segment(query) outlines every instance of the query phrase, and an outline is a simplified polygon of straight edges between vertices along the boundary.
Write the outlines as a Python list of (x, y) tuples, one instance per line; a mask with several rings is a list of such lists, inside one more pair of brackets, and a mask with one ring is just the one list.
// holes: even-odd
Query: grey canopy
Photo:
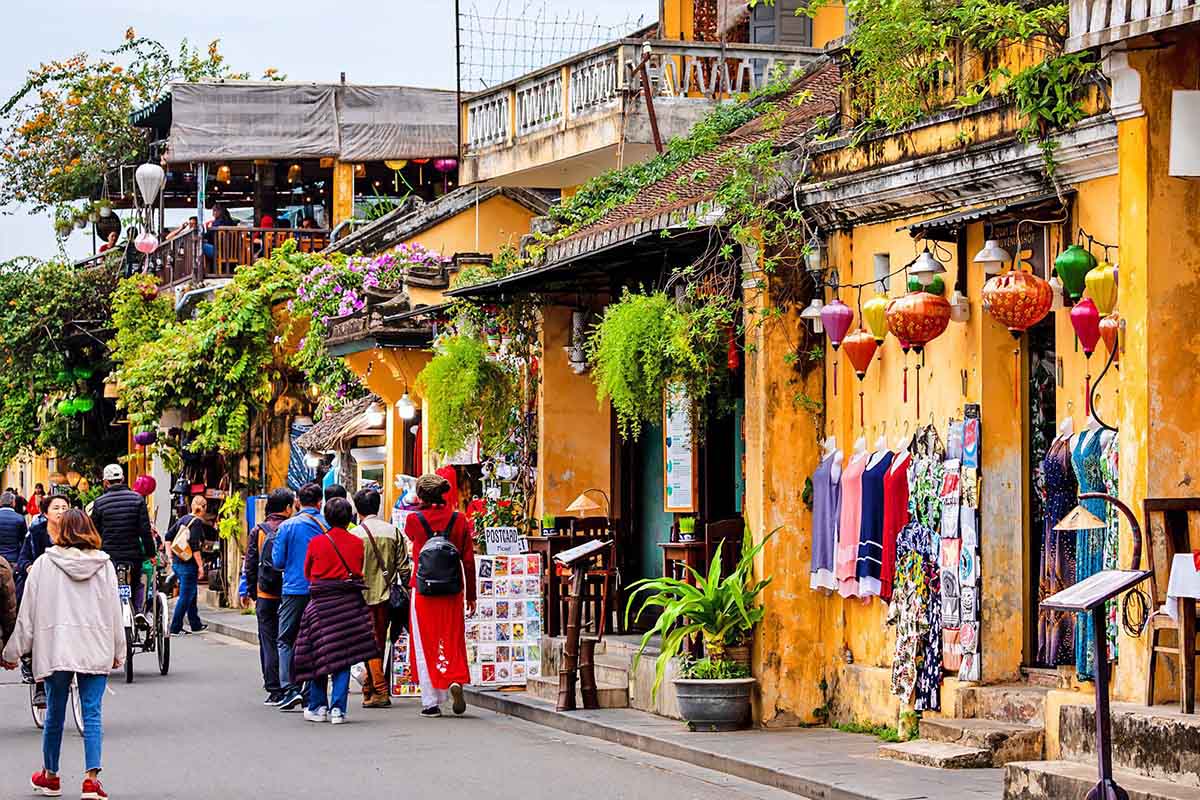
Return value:
[(332, 156), (347, 162), (358, 162), (447, 156), (457, 153), (456, 99), (453, 91), (394, 86), (231, 81), (172, 84), (171, 93), (171, 126), (167, 158), (172, 163), (262, 159), (293, 159)]

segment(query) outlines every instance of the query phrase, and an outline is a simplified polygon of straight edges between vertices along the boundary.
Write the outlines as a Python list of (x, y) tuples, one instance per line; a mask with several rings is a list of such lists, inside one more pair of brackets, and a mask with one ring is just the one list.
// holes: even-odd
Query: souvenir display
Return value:
[(468, 659), (473, 684), (498, 686), (526, 684), (527, 679), (541, 675), (542, 606), (541, 601), (541, 556), (537, 554), (503, 555), (476, 555), (478, 598), (475, 615), (467, 619), (466, 628)]
[(398, 635), (391, 646), (390, 694), (394, 697), (416, 697), (420, 695), (420, 688), (418, 678), (410, 663), (410, 650), (408, 634), (405, 632)]

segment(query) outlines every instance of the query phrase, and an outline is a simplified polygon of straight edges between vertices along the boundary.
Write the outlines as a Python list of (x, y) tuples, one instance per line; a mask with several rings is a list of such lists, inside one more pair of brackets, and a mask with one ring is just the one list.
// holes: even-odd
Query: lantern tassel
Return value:
[(919, 422), (920, 417), (920, 373), (921, 365), (919, 363), (916, 367), (916, 414)]
[(1085, 377), (1085, 414), (1089, 419), (1092, 415), (1092, 402), (1091, 381), (1090, 370)]
[(865, 426), (865, 417), (864, 396), (864, 392), (860, 391), (859, 395), (860, 401), (860, 425)]
[(903, 401), (906, 405), (908, 401), (908, 383), (907, 374), (908, 368), (906, 363), (903, 370), (902, 386), (903, 388)]
[(838, 395), (838, 362), (836, 359), (833, 366), (833, 393), (835, 397)]
[(1020, 352), (1019, 348), (1014, 348), (1014, 363), (1013, 390), (1014, 410), (1019, 413), (1020, 407)]

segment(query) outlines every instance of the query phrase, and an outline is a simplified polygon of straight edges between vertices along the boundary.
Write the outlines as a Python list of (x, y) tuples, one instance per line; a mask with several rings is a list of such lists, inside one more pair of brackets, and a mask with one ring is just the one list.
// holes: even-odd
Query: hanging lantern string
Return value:
[(1105, 365), (1102, 371), (1088, 390), (1087, 402), (1088, 408), (1088, 416), (1094, 419), (1103, 429), (1115, 432), (1119, 429), (1108, 424), (1101, 419), (1098, 412), (1095, 397), (1098, 392), (1100, 384), (1114, 362), (1117, 351), (1117, 348), (1113, 348)]
[(875, 277), (870, 280), (858, 283), (842, 283), (836, 270), (832, 270), (832, 278), (828, 280), (821, 280), (818, 285), (836, 290), (843, 289), (857, 290), (859, 294), (860, 312), (861, 310), (861, 292), (864, 288), (886, 282), (892, 277), (907, 272), (916, 261), (918, 257), (914, 256), (910, 261), (883, 276)]
[(1104, 259), (1108, 261), (1108, 251), (1111, 249), (1117, 249), (1119, 245), (1115, 244), (1106, 243), (1097, 239), (1080, 226), (1077, 231), (1076, 244), (1083, 245), (1086, 239), (1087, 248), (1089, 251), (1096, 246), (1101, 247), (1104, 251)]

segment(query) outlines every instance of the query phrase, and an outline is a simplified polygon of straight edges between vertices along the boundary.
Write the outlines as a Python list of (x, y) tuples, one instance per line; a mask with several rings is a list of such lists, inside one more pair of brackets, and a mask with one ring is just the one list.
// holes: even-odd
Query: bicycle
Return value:
[(134, 652), (156, 652), (160, 675), (167, 675), (170, 667), (170, 645), (168, 599), (164, 590), (166, 583), (165, 568), (160, 564), (156, 563), (147, 582), (146, 597), (140, 620), (133, 613), (132, 598), (133, 590), (141, 579), (141, 570), (134, 575), (127, 565), (118, 566), (117, 571), (123, 621), (126, 637), (125, 681), (132, 684), (134, 675)]
[[(80, 695), (78, 689), (77, 676), (73, 675), (68, 690), (68, 703), (76, 730), (82, 735), (84, 730)], [(29, 686), (29, 699), (31, 714), (36, 728), (40, 730), (44, 727), (47, 707), (35, 705), (36, 684), (31, 675), (22, 675), (23, 679)]]

